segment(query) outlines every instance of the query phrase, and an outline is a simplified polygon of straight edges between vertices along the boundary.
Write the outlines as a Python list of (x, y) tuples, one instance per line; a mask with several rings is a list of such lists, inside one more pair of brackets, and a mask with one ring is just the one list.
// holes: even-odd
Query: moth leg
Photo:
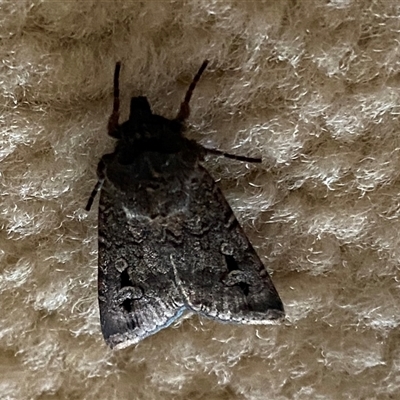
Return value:
[(261, 163), (262, 162), (262, 158), (261, 157), (257, 158), (255, 158), (243, 156), (227, 153), (220, 150), (214, 149), (205, 148), (203, 147), (204, 150), (209, 154), (221, 155), (227, 158), (245, 162), (257, 163)]
[(92, 191), (87, 204), (85, 208), (86, 211), (90, 211), (91, 207), (96, 196), (102, 187), (105, 179), (106, 173), (106, 160), (108, 160), (114, 156), (114, 154), (105, 154), (100, 160), (98, 164), (97, 171), (98, 180), (93, 190)]
[(189, 117), (190, 113), (190, 108), (189, 103), (193, 92), (202, 74), (206, 68), (208, 64), (208, 60), (205, 60), (198, 71), (190, 85), (186, 93), (184, 100), (181, 104), (180, 109), (176, 118), (176, 120), (183, 122), (185, 120)]
[(114, 74), (113, 93), (114, 94), (113, 109), (108, 122), (108, 134), (115, 138), (120, 138), (120, 135), (118, 131), (119, 125), (119, 114), (120, 116), (119, 109), (120, 104), (119, 93), (119, 79), (121, 64), (121, 62), (117, 62), (115, 68)]

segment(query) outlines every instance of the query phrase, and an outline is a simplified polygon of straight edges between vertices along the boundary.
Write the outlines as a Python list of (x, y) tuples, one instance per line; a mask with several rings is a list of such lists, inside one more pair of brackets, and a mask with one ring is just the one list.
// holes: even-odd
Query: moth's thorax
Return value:
[(151, 140), (174, 141), (181, 137), (184, 129), (183, 125), (179, 121), (167, 119), (161, 116), (152, 114), (149, 116), (141, 116), (138, 118), (131, 118), (119, 127), (120, 136), (123, 141), (132, 142), (143, 140)]
[(144, 152), (138, 155), (131, 164), (121, 165), (115, 157), (107, 166), (106, 180), (101, 193), (108, 192), (115, 201), (128, 208), (133, 208), (144, 217), (149, 218), (163, 217), (173, 215), (185, 208), (189, 199), (188, 194), (193, 186), (198, 184), (198, 176), (193, 173), (199, 161), (195, 154), (184, 151), (177, 153)]
[(120, 145), (124, 142), (119, 142), (113, 156), (106, 165), (106, 178), (113, 185), (120, 190), (127, 193), (132, 192), (136, 192), (143, 188), (163, 190), (163, 186), (173, 185), (174, 182), (181, 182), (186, 180), (188, 175), (199, 161), (200, 157), (196, 149), (191, 148), (191, 141), (187, 140), (186, 145), (181, 144), (178, 151), (174, 152), (167, 152), (144, 149), (143, 146), (139, 152), (134, 146), (125, 146), (122, 152)]

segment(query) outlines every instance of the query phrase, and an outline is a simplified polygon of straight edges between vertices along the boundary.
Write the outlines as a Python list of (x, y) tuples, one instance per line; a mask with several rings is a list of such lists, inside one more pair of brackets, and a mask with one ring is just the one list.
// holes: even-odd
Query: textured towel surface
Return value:
[[(217, 400), (310, 399), (400, 399), (399, 281), (400, 241), (400, 128), (399, 124), (400, 84), (400, 9), (396, 1), (213, 1), (209, 0), (167, 1), (26, 1), (5, 2), (0, 9), (1, 94), (2, 98), (0, 161), (1, 206), (0, 221), (0, 390), (2, 399), (213, 399)], [(188, 136), (210, 147), (248, 156), (263, 156), (263, 164), (251, 165), (221, 158), (210, 158), (204, 163), (219, 183), (270, 273), (286, 307), (287, 321), (279, 326), (258, 327), (225, 325), (193, 316), (125, 350), (113, 353), (103, 342), (99, 324), (97, 298), (97, 202), (89, 214), (83, 210), (96, 179), (96, 165), (100, 156), (114, 147), (105, 130), (112, 105), (112, 78), (115, 61), (122, 60), (121, 82), (122, 120), (127, 117), (130, 95), (147, 95), (155, 112), (173, 118), (191, 79), (205, 58), (211, 62), (193, 96)]]

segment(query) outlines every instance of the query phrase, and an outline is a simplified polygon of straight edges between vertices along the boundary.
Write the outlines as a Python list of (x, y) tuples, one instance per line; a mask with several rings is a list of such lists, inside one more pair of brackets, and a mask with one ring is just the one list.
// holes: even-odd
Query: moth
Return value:
[(153, 113), (146, 97), (131, 97), (129, 120), (119, 124), (119, 79), (121, 63), (116, 63), (114, 75), (114, 93), (113, 110), (108, 122), (108, 134), (116, 139), (115, 151), (100, 158), (97, 170), (98, 180), (85, 209), (90, 210), (97, 192), (101, 189), (98, 218), (98, 295), (102, 333), (107, 344), (112, 348), (121, 349), (136, 343), (173, 323), (187, 310), (222, 322), (244, 324), (268, 324), (284, 318), (283, 304), (263, 264), (249, 241), (217, 184), (201, 163), (206, 155), (218, 155), (245, 162), (262, 162), (258, 159), (229, 154), (219, 150), (207, 148), (184, 136), (185, 123), (190, 113), (189, 104), (193, 91), (208, 63), (204, 61), (189, 87), (175, 119), (168, 119)]

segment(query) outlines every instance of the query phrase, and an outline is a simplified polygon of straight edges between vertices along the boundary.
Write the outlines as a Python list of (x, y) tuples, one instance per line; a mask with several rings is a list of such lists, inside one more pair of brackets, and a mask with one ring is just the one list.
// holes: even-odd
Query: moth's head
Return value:
[(131, 98), (129, 119), (119, 126), (116, 137), (119, 141), (119, 151), (121, 154), (126, 152), (130, 154), (134, 151), (135, 153), (143, 151), (148, 151), (167, 152), (167, 153), (179, 151), (183, 134), (184, 126), (182, 122), (176, 119), (172, 120), (153, 113), (146, 97), (140, 96)]
[(130, 107), (130, 113), (129, 120), (145, 121), (149, 119), (153, 116), (150, 105), (146, 97), (142, 96), (138, 96), (140, 97), (133, 97), (131, 98)]

